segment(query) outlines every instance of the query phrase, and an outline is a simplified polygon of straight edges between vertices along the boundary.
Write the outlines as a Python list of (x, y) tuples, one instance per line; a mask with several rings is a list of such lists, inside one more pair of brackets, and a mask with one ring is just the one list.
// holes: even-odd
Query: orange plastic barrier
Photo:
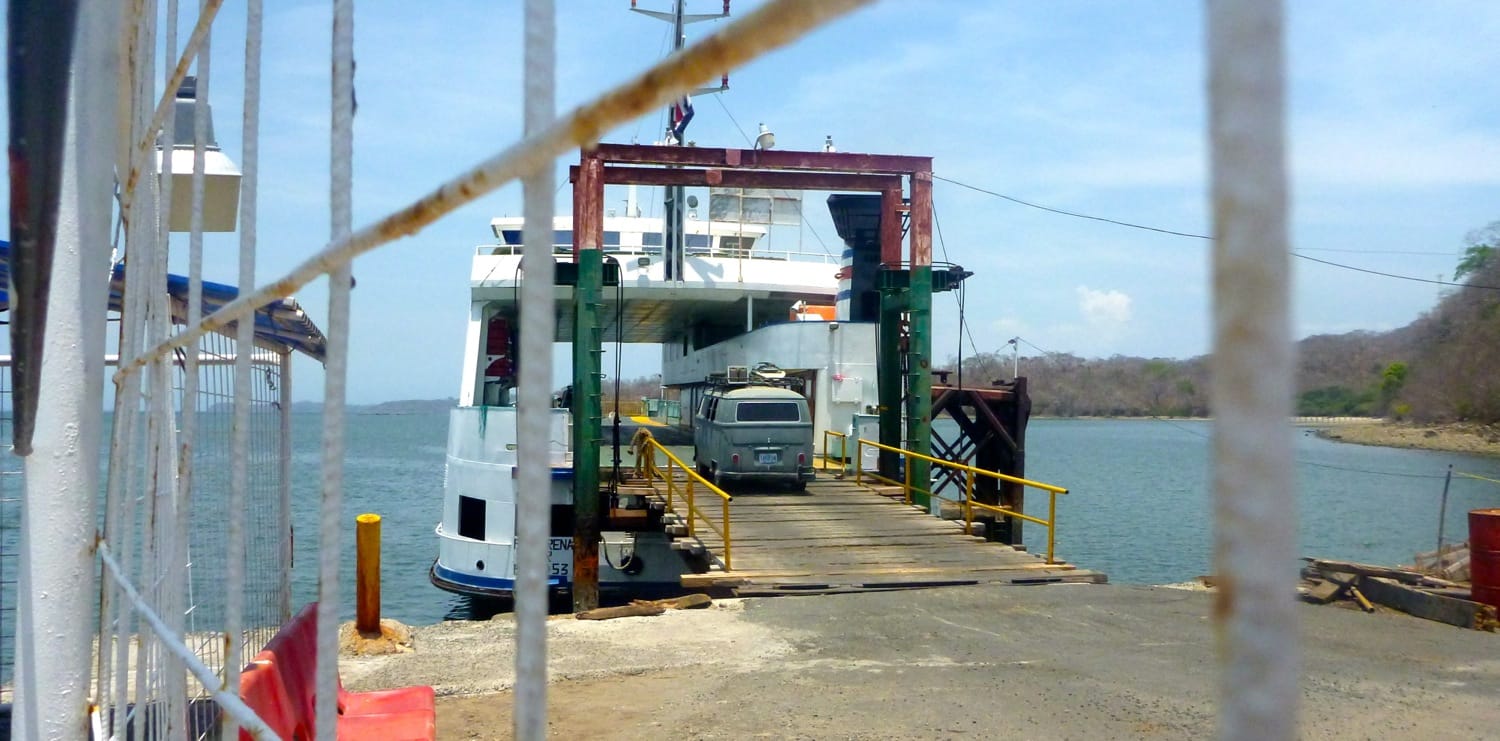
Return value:
[[(311, 738), (314, 725), (316, 698), (316, 639), (317, 605), (315, 601), (309, 604), (279, 631), (241, 676), (241, 694), (248, 704), (284, 738)], [(340, 681), (338, 685), (338, 737), (351, 739), (378, 738), (382, 741), (414, 741), (435, 739), (435, 695), (430, 685), (368, 692), (347, 692)]]

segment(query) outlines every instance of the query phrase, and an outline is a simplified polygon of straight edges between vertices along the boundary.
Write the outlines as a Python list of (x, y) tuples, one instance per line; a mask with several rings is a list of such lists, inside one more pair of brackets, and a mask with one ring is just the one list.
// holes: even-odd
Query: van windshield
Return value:
[(796, 422), (800, 420), (799, 404), (795, 401), (779, 402), (750, 402), (742, 401), (737, 404), (736, 413), (736, 421), (743, 422)]

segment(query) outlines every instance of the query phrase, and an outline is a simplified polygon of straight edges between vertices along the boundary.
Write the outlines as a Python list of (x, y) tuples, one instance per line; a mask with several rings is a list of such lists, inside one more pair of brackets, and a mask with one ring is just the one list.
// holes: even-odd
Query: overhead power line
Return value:
[(934, 174), (933, 179), (939, 180), (1025, 206), (1066, 216), (1109, 223), (1121, 226), (1178, 236), (1212, 241), (1212, 237), (1203, 235), (1172, 230), (1096, 216), (1055, 208), (1027, 201), (990, 190), (964, 183)]
[(1336, 263), (1293, 252), (1294, 256), (1313, 262), (1364, 273), (1398, 279), (1439, 285), (1500, 291), (1500, 286), (1494, 286), (1446, 281), (1438, 279), (1426, 279), (1418, 277), (1395, 274)]
[(1363, 254), (1422, 256), (1434, 256), (1455, 257), (1464, 253), (1449, 251), (1419, 251), (1397, 250), (1379, 250), (1359, 249), (1303, 247), (1302, 252), (1329, 252)]
[[(1176, 236), (1213, 242), (1212, 236), (1167, 229), (1060, 209), (1038, 204), (934, 174), (932, 178), (1024, 206), (1071, 217), (1102, 222), (1120, 226)], [(1289, 253), (1294, 257), (1328, 266), (1395, 279), (1438, 285), (1485, 290), (1500, 291), (1500, 286), (1494, 286), (1432, 279), (1373, 270), (1312, 257), (1295, 250)], [(1399, 251), (1390, 251), (1385, 254), (1424, 254)], [(1369, 254), (1378, 254), (1373, 251), (1364, 251)], [(1337, 251), (1326, 247), (1324, 251)], [(1453, 254), (1449, 253), (1427, 253), (1432, 254)]]

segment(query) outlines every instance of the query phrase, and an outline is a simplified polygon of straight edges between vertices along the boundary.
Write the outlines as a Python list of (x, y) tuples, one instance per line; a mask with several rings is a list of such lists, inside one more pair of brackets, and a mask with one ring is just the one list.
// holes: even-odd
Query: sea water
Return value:
[[(1114, 583), (1155, 584), (1186, 581), (1211, 572), (1213, 533), (1210, 466), (1212, 424), (1204, 421), (1042, 419), (1030, 423), (1026, 443), (1027, 477), (1069, 488), (1058, 500), (1057, 557), (1106, 574)], [(340, 591), (346, 619), (353, 616), (354, 516), (370, 511), (382, 516), (382, 613), (409, 624), (428, 624), (468, 611), (468, 600), (437, 589), (427, 579), (438, 548), (434, 529), (441, 517), (447, 413), (399, 415), (351, 415), (347, 419)], [(1414, 553), (1436, 548), (1439, 507), (1446, 469), (1500, 480), (1500, 459), (1464, 455), (1352, 445), (1325, 440), (1298, 429), (1295, 446), (1301, 511), (1285, 514), (1299, 523), (1300, 551), (1288, 557), (1311, 556), (1392, 565), (1410, 562)], [(293, 520), (295, 524), (294, 604), (316, 599), (321, 417), (316, 414), (293, 414)], [(1449, 543), (1465, 539), (1467, 510), (1500, 506), (1500, 485), (1455, 475), (1450, 488), (1444, 536)], [(1027, 524), (1023, 536), (1034, 553), (1045, 549), (1045, 530)], [(1046, 495), (1030, 489), (1026, 502), (1027, 512), (1045, 516)], [(13, 585), (6, 584), (0, 594), (6, 608), (14, 605)]]
[[(1205, 421), (1041, 419), (1028, 426), (1026, 469), (1028, 477), (1070, 488), (1058, 501), (1057, 556), (1085, 568), (1105, 572), (1114, 583), (1156, 584), (1186, 581), (1211, 572), (1213, 528), (1210, 468), (1212, 423)], [(1409, 563), (1415, 553), (1436, 548), (1439, 506), (1447, 468), (1500, 481), (1500, 458), (1353, 445), (1326, 440), (1298, 429), (1295, 442), (1301, 511), (1286, 514), (1297, 521), (1301, 549), (1288, 557), (1307, 556), (1387, 564)], [(435, 622), (465, 609), (466, 600), (431, 587), (426, 575), (436, 553), (434, 529), (441, 515), (446, 414), (350, 417), (345, 475), (345, 575), (353, 568), (352, 518), (362, 511), (383, 515), (383, 614), (414, 624)], [(302, 477), (293, 517), (310, 527), (316, 518), (317, 416), (297, 415), (296, 470)], [(1466, 538), (1466, 512), (1472, 508), (1500, 506), (1500, 485), (1455, 475), (1449, 491), (1445, 537), (1448, 543)], [(296, 586), (299, 599), (311, 599), (315, 588), (315, 538), (298, 536)], [(1045, 530), (1027, 524), (1023, 536), (1035, 553), (1045, 548)], [(1045, 515), (1046, 495), (1031, 489), (1025, 505), (1030, 513)], [(352, 605), (352, 592), (345, 590), (346, 605)]]

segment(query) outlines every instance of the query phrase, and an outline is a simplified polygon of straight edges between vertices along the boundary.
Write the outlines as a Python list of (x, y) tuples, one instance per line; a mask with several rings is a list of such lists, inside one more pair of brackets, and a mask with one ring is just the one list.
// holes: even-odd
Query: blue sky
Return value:
[[(688, 137), (706, 145), (739, 146), (765, 121), (783, 149), (818, 149), (828, 134), (842, 151), (932, 155), (936, 175), (1052, 207), (1191, 233), (1208, 233), (1204, 60), (1200, 2), (882, 2), (731, 74), (731, 91), (720, 98), (700, 97)], [(1288, 2), (1294, 248), (1321, 259), (1424, 278), (1450, 278), (1467, 232), (1500, 218), (1500, 100), (1491, 93), (1500, 62), (1500, 7), (1490, 2)], [(1081, 355), (1194, 356), (1209, 350), (1208, 243), (1064, 216), (1025, 207), (940, 181), (933, 192), (942, 237), (934, 254), (973, 269), (965, 317), (979, 351), (993, 351), (1018, 334), (1035, 348)], [(453, 174), (518, 139), (521, 117), (521, 2), (363, 2), (356, 10), (355, 226), (400, 208)], [(349, 391), (352, 403), (456, 395), (468, 305), (466, 281), (472, 248), (489, 240), (488, 219), (520, 212), (520, 187), (508, 186), (423, 231), (356, 261)], [(329, 3), (267, 3), (259, 284), (278, 276), (327, 242)], [(660, 58), (668, 46), (667, 25), (628, 12), (625, 0), (559, 2), (558, 110), (574, 107)], [(1296, 260), (1294, 293), (1296, 336), (1402, 326), (1433, 305), (1442, 287), (1374, 276)], [(219, 139), (232, 158), (239, 156), (243, 3), (227, 3), (215, 36), (211, 100)], [(808, 195), (803, 248), (840, 250), (821, 195)], [(958, 311), (952, 297), (935, 300), (935, 354), (940, 364), (959, 349)], [(235, 237), (209, 238), (205, 275), (220, 282), (236, 282)], [(605, 140), (648, 142), (660, 136), (660, 113), (612, 131)], [(654, 349), (627, 349), (623, 376), (650, 375), (658, 369)], [(298, 368), (297, 398), (320, 397), (322, 374), (308, 362)], [(322, 280), (296, 296), (320, 324), (327, 313)], [(174, 242), (174, 270), (185, 270), (186, 237)], [(689, 11), (715, 12), (719, 0), (690, 0)], [(558, 192), (556, 212), (569, 213), (569, 192)], [(717, 24), (689, 26), (690, 42)], [(669, 0), (640, 0), (643, 7), (668, 8)], [(758, 3), (735, 0), (736, 16)]]

